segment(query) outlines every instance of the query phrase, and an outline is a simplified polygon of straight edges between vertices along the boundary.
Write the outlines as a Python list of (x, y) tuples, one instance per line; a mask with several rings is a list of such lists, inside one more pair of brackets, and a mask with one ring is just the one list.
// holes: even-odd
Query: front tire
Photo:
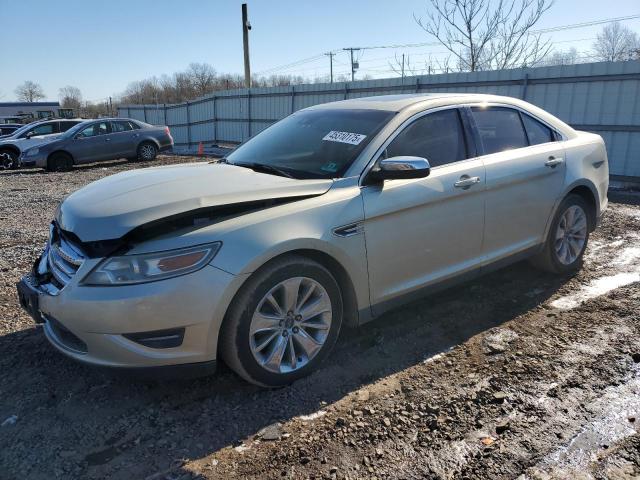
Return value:
[(591, 209), (587, 202), (580, 195), (570, 194), (562, 201), (553, 220), (543, 251), (532, 259), (532, 263), (539, 268), (553, 273), (562, 274), (572, 273), (581, 268), (584, 254), (587, 246), (591, 227), (590, 217)]
[(286, 385), (311, 373), (326, 358), (336, 341), (341, 327), (343, 315), (343, 302), (339, 286), (332, 274), (321, 264), (301, 256), (289, 256), (274, 261), (254, 274), (242, 288), (234, 300), (223, 325), (219, 343), (221, 356), (230, 368), (249, 382), (266, 387), (276, 387)]
[(18, 155), (14, 151), (10, 150), (4, 150), (0, 152), (0, 168), (5, 169), (17, 169), (19, 165), (18, 159)]
[(71, 170), (73, 166), (73, 160), (71, 156), (63, 152), (59, 152), (51, 154), (47, 161), (47, 171), (52, 172), (62, 172)]
[(140, 161), (151, 161), (155, 159), (158, 153), (158, 149), (156, 145), (150, 142), (145, 142), (140, 144), (137, 151), (137, 159)]

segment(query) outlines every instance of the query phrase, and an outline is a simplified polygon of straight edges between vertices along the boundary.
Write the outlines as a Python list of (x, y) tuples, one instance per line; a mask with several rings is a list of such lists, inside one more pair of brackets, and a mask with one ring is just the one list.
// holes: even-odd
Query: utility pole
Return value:
[(350, 51), (351, 63), (351, 81), (354, 81), (355, 71), (359, 68), (359, 64), (356, 62), (354, 62), (354, 57), (353, 52), (361, 50), (361, 48), (354, 48), (350, 47), (352, 48), (343, 48), (344, 51)]
[(113, 116), (113, 111), (112, 98), (113, 97), (109, 96), (109, 108), (110, 116)]
[(244, 58), (245, 86), (247, 88), (251, 88), (251, 74), (250, 70), (249, 49), (249, 30), (251, 29), (251, 25), (248, 19), (247, 4), (243, 2), (242, 7), (242, 18), (243, 36)]
[(330, 60), (330, 83), (333, 83), (333, 58), (335, 55), (335, 53), (331, 52), (327, 53), (324, 54), (327, 56), (329, 56)]

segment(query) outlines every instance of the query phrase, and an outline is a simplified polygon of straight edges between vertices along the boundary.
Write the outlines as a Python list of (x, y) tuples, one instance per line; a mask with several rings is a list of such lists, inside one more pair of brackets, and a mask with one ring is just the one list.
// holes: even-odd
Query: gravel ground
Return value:
[[(317, 373), (286, 388), (265, 391), (244, 383), (222, 366), (214, 377), (187, 381), (147, 382), (81, 366), (56, 353), (18, 306), (13, 286), (45, 243), (48, 224), (60, 199), (76, 189), (103, 176), (142, 165), (117, 162), (80, 167), (69, 173), (0, 172), (0, 479), (101, 478), (129, 479), (306, 478), (401, 478), (640, 479), (640, 311), (640, 210), (638, 196), (613, 196), (610, 211), (592, 238), (583, 269), (574, 278), (555, 278), (521, 263), (392, 312), (360, 329), (344, 331), (333, 355)], [(149, 165), (186, 162), (194, 159), (165, 156)]]

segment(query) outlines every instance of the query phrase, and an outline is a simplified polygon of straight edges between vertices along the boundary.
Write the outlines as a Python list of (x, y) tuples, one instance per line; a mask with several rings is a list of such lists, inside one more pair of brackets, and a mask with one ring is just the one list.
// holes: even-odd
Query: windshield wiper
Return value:
[(253, 162), (249, 163), (233, 163), (232, 165), (249, 168), (255, 171), (282, 176), (289, 178), (295, 178), (292, 174), (284, 170), (274, 166), (266, 164)]

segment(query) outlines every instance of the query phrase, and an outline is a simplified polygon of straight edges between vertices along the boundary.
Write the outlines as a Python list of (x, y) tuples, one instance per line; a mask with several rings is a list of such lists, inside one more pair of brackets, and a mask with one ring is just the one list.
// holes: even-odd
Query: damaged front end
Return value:
[[(51, 224), (49, 232), (49, 238), (41, 255), (34, 264), (29, 279), (30, 284), (49, 295), (57, 295), (72, 279), (83, 264), (88, 259), (127, 259), (126, 254), (136, 246), (147, 241), (176, 232), (186, 233), (244, 215), (311, 197), (311, 195), (244, 202), (230, 205), (206, 207), (169, 216), (138, 226), (119, 238), (90, 241), (83, 241), (72, 232), (63, 230), (55, 219)], [(185, 265), (185, 257), (201, 262), (210, 261), (220, 247), (220, 242), (214, 242), (209, 245), (191, 247), (170, 252), (173, 264), (182, 260), (180, 274), (188, 273), (203, 263)], [(125, 275), (111, 264), (112, 270), (106, 270), (105, 265), (110, 263), (106, 260), (93, 270), (82, 283), (89, 285), (120, 285), (138, 283), (142, 281)], [(161, 280), (166, 272), (158, 271), (156, 275), (144, 277), (144, 281)], [(136, 265), (126, 265), (128, 271), (136, 271)], [(153, 266), (159, 269), (169, 269), (165, 261), (165, 265)], [(147, 256), (144, 261), (158, 261)], [(201, 252), (201, 258), (194, 257)], [(149, 265), (142, 265), (149, 271)], [(139, 263), (137, 256), (134, 260)]]

